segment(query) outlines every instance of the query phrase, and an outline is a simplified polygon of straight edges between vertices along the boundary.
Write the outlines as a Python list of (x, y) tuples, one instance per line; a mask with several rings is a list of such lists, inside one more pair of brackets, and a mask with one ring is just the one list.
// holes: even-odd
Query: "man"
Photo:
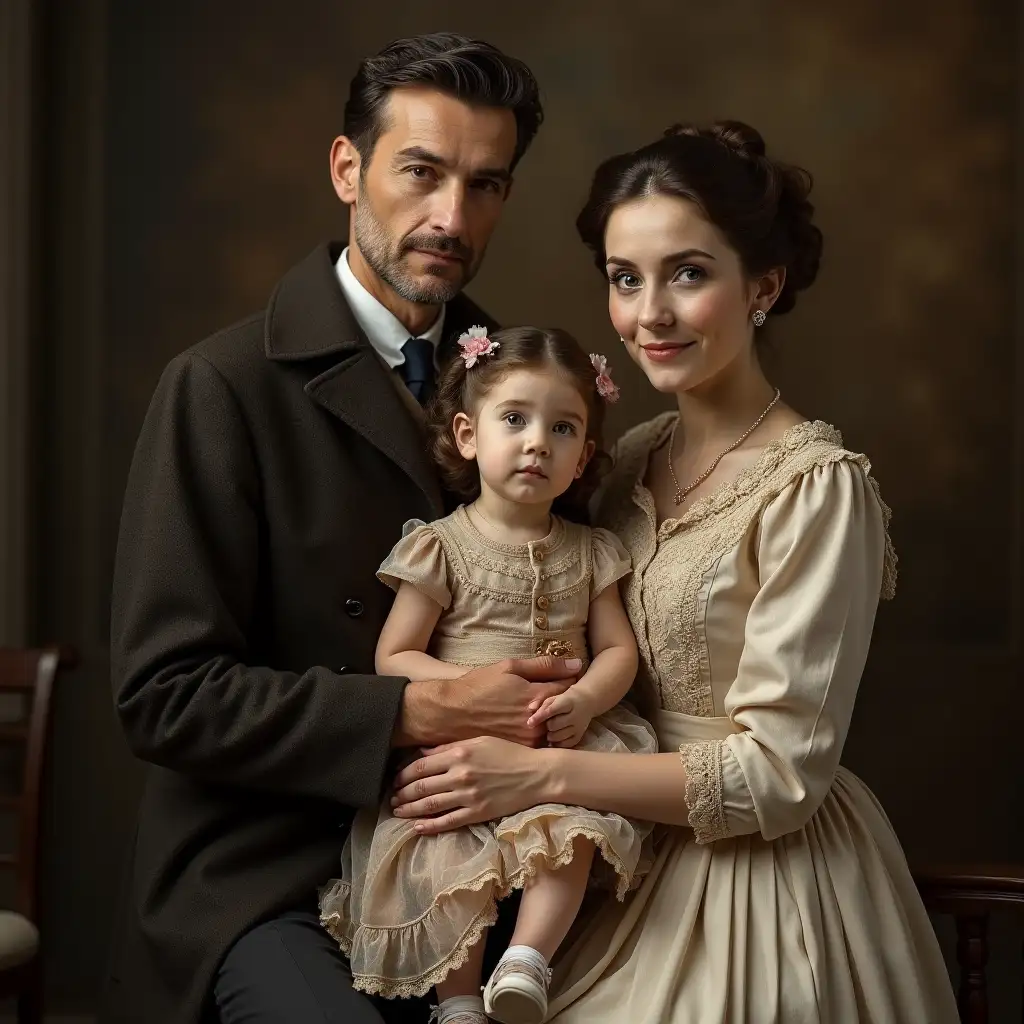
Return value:
[(436, 370), (435, 348), (489, 318), (459, 293), (478, 269), (509, 192), (511, 175), (542, 120), (536, 85), (527, 67), (486, 44), (448, 34), (399, 41), (363, 63), (351, 86), (344, 127), (331, 152), (333, 186), (351, 210), (348, 246), (321, 246), (281, 280), (264, 312), (209, 338), (173, 360), (161, 378), (142, 429), (127, 486), (112, 593), (112, 662), (117, 708), (132, 750), (151, 765), (139, 819), (103, 1023), (382, 1021), (376, 1008), (353, 988), (343, 957), (316, 921), (316, 889), (336, 874), (351, 808), (377, 804), (385, 785), (390, 751), (490, 732), (529, 744), (541, 737), (525, 727), (529, 700), (564, 689), (578, 662), (500, 664), (452, 682), (416, 682), (373, 675), (375, 642), (390, 605), (390, 593), (373, 575), (409, 517), (438, 518), (445, 504), (422, 440), (419, 404), (429, 395)]

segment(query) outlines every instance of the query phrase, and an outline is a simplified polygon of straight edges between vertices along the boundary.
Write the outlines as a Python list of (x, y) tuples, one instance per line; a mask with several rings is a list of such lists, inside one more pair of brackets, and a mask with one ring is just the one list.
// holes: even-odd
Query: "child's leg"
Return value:
[(500, 960), (485, 990), (485, 1008), (492, 1018), (505, 1024), (537, 1024), (545, 1018), (547, 1009), (548, 962), (565, 938), (579, 910), (586, 890), (595, 849), (591, 841), (578, 837), (574, 842), (574, 859), (562, 868), (538, 873), (524, 889), (512, 944)]
[(511, 946), (528, 946), (539, 952), (547, 962), (551, 959), (566, 936), (579, 911), (586, 890), (595, 851), (594, 843), (578, 836), (574, 842), (574, 856), (570, 863), (556, 870), (538, 872), (525, 886)]
[(479, 996), (482, 980), (482, 966), (486, 942), (486, 931), (477, 943), (468, 950), (469, 958), (465, 965), (449, 973), (445, 980), (435, 987), (440, 1002), (456, 996)]

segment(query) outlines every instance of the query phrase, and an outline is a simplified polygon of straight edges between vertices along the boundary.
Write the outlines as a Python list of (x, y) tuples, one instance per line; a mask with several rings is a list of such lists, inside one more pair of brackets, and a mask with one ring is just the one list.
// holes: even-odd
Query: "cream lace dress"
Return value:
[(894, 832), (871, 791), (839, 762), (868, 648), (879, 595), (893, 596), (897, 562), (887, 535), (888, 510), (879, 497), (866, 457), (843, 450), (840, 433), (822, 422), (799, 424), (765, 449), (758, 462), (736, 480), (657, 528), (652, 495), (642, 486), (651, 452), (666, 439), (674, 413), (642, 425), (624, 437), (597, 521), (621, 537), (634, 560), (626, 602), (642, 655), (639, 685), (650, 700), (662, 751), (679, 751), (685, 771), (690, 828), (657, 829), (655, 865), (625, 904), (598, 904), (590, 917), (582, 913), (555, 967), (549, 1018), (559, 1024), (956, 1024), (957, 1013), (943, 959)]
[[(386, 798), (380, 809), (358, 813), (342, 854), (341, 875), (321, 892), (321, 921), (349, 956), (355, 987), (388, 997), (422, 995), (466, 961), (468, 950), (497, 918), (496, 901), (518, 888), (541, 866), (557, 867), (571, 861), (573, 840), (580, 835), (592, 840), (599, 850), (593, 874), (596, 883), (615, 892), (620, 901), (651, 866), (650, 826), (578, 807), (544, 804), (491, 824), (476, 825), (435, 836), (417, 836), (410, 821), (393, 817)], [(525, 545), (499, 545), (477, 531), (463, 506), (451, 516), (428, 525), (413, 521), (377, 575), (394, 590), (407, 580), (443, 607), (428, 652), (444, 662), (470, 667), (545, 653), (588, 660), (586, 626), (591, 601), (631, 571), (628, 555), (612, 534), (555, 518), (549, 536)], [(658, 743), (650, 725), (624, 704), (593, 720), (578, 749), (615, 752), (654, 753)]]

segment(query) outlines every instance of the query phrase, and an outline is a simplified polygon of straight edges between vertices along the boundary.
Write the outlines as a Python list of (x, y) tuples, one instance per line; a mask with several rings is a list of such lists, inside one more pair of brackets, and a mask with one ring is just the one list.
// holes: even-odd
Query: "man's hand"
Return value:
[(527, 746), (540, 746), (547, 740), (547, 727), (541, 722), (529, 725), (532, 710), (530, 705), (565, 692), (575, 681), (582, 667), (580, 659), (539, 658), (506, 661), (467, 672), (458, 679), (412, 682), (406, 687), (401, 711), (392, 742), (395, 747), (436, 745), (484, 735), (494, 736)]
[(585, 696), (573, 687), (564, 693), (546, 698), (528, 720), (528, 726), (544, 725), (547, 731), (547, 745), (568, 748), (576, 746), (580, 742), (594, 716)]

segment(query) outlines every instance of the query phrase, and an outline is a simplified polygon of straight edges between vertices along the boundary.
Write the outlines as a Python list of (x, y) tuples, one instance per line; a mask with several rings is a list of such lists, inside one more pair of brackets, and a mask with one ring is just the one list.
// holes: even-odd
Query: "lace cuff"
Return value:
[(698, 844), (706, 844), (728, 837), (728, 832), (723, 805), (723, 776), (722, 769), (723, 741), (682, 744), (679, 749), (686, 774), (685, 798), (688, 808), (688, 821)]

